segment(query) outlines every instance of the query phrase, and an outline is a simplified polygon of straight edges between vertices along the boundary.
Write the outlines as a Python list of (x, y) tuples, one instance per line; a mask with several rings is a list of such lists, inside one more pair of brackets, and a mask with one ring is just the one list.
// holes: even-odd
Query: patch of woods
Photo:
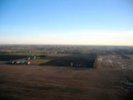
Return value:
[(58, 66), (62, 66), (73, 67), (77, 67), (78, 69), (78, 67), (93, 68), (94, 66), (95, 61), (97, 57), (98, 56), (94, 53), (89, 53), (91, 54), (82, 54), (67, 56), (61, 57), (57, 57), (55, 58), (54, 56), (54, 59), (49, 61), (50, 62), (43, 63), (39, 65), (45, 65)]
[(21, 55), (0, 55), (0, 61), (7, 61), (19, 59), (27, 58), (29, 56)]

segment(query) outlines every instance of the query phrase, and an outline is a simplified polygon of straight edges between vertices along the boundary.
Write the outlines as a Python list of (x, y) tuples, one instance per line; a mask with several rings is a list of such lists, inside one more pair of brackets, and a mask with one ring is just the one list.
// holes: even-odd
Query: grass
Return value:
[(40, 52), (30, 52), (32, 53), (25, 51), (15, 51), (11, 52), (7, 51), (2, 51), (1, 50), (0, 55), (28, 55), (26, 56), (31, 55), (37, 56), (44, 55)]
[(40, 64), (45, 63), (50, 61), (52, 59), (32, 59), (34, 60), (30, 60), (32, 64)]

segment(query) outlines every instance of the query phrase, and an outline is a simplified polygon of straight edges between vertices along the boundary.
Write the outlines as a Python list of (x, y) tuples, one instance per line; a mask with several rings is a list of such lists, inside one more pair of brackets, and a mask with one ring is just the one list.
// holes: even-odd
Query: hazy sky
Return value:
[(0, 0), (0, 44), (75, 44), (96, 45), (133, 45), (133, 1), (131, 0)]

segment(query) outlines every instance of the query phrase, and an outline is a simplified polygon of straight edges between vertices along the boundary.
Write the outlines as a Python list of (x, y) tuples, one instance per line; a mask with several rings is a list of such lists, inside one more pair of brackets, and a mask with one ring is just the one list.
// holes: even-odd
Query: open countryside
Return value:
[[(33, 100), (91, 100), (132, 100), (133, 98), (133, 61), (132, 63), (133, 57), (132, 47), (111, 47), (89, 46), (37, 46), (37, 48), (34, 44), (31, 48), (27, 48), (30, 46), (5, 46), (0, 48), (0, 58), (1, 56), (0, 63), (0, 100), (24, 100), (28, 99)], [(23, 51), (18, 51), (17, 48), (26, 48)], [(9, 53), (8, 48), (12, 47), (12, 49)], [(75, 49), (77, 50), (75, 53)], [(1, 52), (6, 51), (3, 53)], [(22, 52), (24, 53), (18, 53)]]

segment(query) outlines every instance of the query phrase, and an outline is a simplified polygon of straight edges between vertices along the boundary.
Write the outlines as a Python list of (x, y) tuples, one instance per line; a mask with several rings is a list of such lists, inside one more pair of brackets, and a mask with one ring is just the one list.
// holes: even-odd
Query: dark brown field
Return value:
[(14, 66), (5, 65), (1, 65), (0, 68), (0, 100), (123, 100), (126, 96), (126, 92), (124, 92), (120, 83), (120, 81), (125, 80), (123, 75), (121, 71), (120, 70), (116, 70), (104, 69), (106, 70), (96, 69), (82, 70), (66, 68), (62, 67), (47, 67), (31, 66), (27, 66), (19, 65), (21, 66), (12, 65)]

